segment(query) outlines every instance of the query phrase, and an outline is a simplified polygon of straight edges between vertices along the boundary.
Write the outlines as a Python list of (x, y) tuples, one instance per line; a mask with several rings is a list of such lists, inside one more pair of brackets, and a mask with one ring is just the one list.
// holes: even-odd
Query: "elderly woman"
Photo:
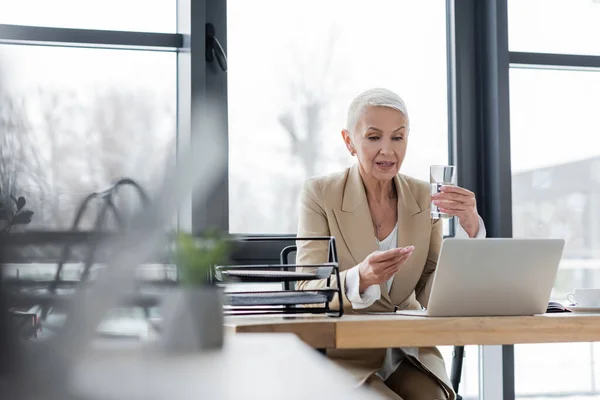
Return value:
[[(371, 89), (359, 95), (349, 106), (346, 129), (342, 130), (342, 136), (347, 149), (358, 161), (355, 165), (338, 173), (307, 180), (302, 189), (298, 236), (332, 236), (336, 237), (344, 309), (348, 313), (392, 311), (396, 309), (418, 309), (427, 305), (433, 276), (442, 240), (442, 221), (430, 219), (430, 184), (398, 173), (407, 152), (409, 134), (409, 118), (404, 102), (397, 94), (385, 89)], [(409, 400), (455, 399), (455, 395), (449, 381), (442, 356), (437, 348), (394, 348), (359, 350), (329, 350), (327, 355), (355, 375), (360, 383), (365, 383), (389, 398)], [(440, 188), (442, 192), (432, 197), (442, 212), (458, 217), (463, 233), (472, 238), (485, 237), (485, 229), (477, 211), (475, 195), (466, 189), (448, 186)], [(298, 241), (297, 264), (313, 264), (327, 261), (327, 243), (320, 241)], [(326, 286), (326, 281), (305, 281), (298, 284), (302, 290)]]

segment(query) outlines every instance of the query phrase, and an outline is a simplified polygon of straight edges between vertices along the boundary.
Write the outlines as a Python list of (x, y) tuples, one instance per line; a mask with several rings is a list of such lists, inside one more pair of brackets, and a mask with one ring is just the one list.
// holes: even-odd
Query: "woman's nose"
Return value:
[(386, 155), (393, 154), (391, 143), (385, 142), (384, 142), (381, 147), (380, 152), (382, 155)]

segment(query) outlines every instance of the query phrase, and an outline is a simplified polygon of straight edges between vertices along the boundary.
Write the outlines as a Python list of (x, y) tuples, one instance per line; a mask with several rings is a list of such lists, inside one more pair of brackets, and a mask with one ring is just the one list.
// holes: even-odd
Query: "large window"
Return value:
[[(4, 62), (4, 88), (1, 99), (0, 129), (3, 133), (0, 153), (2, 157), (2, 189), (18, 196), (25, 196), (34, 215), (29, 229), (68, 229), (83, 198), (92, 192), (102, 190), (122, 177), (131, 177), (150, 190), (162, 177), (167, 159), (173, 155), (175, 147), (176, 79), (176, 57), (175, 53), (15, 45), (0, 46), (0, 57)], [(91, 228), (92, 219), (84, 220), (84, 228)]]
[[(170, 161), (174, 161), (177, 135), (178, 93), (178, 68), (181, 64), (176, 50), (183, 46), (183, 35), (177, 35), (177, 0), (85, 0), (24, 0), (18, 1), (0, 0), (0, 203), (12, 206), (21, 195), (26, 199), (26, 208), (34, 212), (29, 225), (19, 225), (13, 230), (50, 231), (68, 231), (83, 199), (92, 192), (102, 191), (123, 177), (132, 178), (150, 193), (159, 184)], [(9, 276), (38, 280), (53, 279), (58, 251), (36, 245), (20, 247), (17, 251), (3, 253), (11, 263), (0, 272)], [(140, 309), (126, 309), (112, 311), (99, 330), (135, 336), (147, 336), (149, 329)], [(114, 200), (122, 217), (139, 204), (139, 197), (130, 186), (123, 189)], [(97, 201), (84, 217), (78, 228), (85, 230), (92, 229), (101, 202)], [(82, 268), (80, 263), (68, 262), (62, 272), (63, 279), (79, 280)], [(139, 270), (139, 276), (156, 276), (157, 269), (149, 265)], [(55, 311), (48, 318), (62, 321), (60, 311)], [(74, 259), (81, 255), (80, 247), (72, 246)], [(8, 213), (0, 217), (0, 226), (4, 228)], [(102, 227), (110, 228), (116, 217)], [(37, 305), (29, 312), (39, 312)], [(50, 333), (45, 328), (40, 335)]]
[(396, 91), (406, 101), (411, 122), (409, 151), (401, 172), (423, 179), (429, 179), (429, 165), (448, 162), (448, 148), (445, 1), (439, 0), (429, 2), (385, 0), (365, 2), (339, 0), (294, 2), (271, 0), (229, 0), (227, 9), (229, 70), (228, 74), (230, 195), (230, 231), (237, 233), (292, 233), (296, 231), (299, 192), (304, 178), (342, 170), (353, 162), (342, 142), (341, 131), (345, 127), (346, 111), (352, 99), (362, 91), (372, 87), (385, 87)]
[[(305, 178), (343, 170), (354, 162), (343, 145), (340, 132), (345, 126), (347, 108), (354, 97), (368, 88), (385, 87), (397, 92), (407, 103), (411, 124), (408, 154), (400, 172), (425, 180), (429, 180), (429, 165), (448, 162), (448, 127), (446, 29), (446, 2), (441, 0), (429, 2), (385, 0), (366, 2), (340, 0), (295, 2), (228, 0), (227, 7), (229, 154), (229, 228), (233, 233), (296, 233), (299, 191)], [(460, 393), (475, 398), (479, 392), (479, 352), (476, 346), (467, 348)], [(441, 349), (450, 372), (453, 347), (446, 346)]]
[[(576, 288), (600, 287), (600, 178), (600, 139), (598, 135), (597, 110), (600, 103), (600, 71), (549, 70), (513, 68), (511, 72), (511, 145), (513, 180), (513, 233), (515, 237), (561, 237), (567, 242), (552, 295), (554, 300), (566, 302), (566, 294)], [(515, 353), (516, 379), (516, 390), (519, 395), (562, 395), (567, 398), (579, 394), (599, 394), (600, 372), (594, 361), (598, 348), (596, 343), (563, 344), (517, 346)], [(554, 371), (561, 371), (561, 379), (549, 380), (546, 376)], [(541, 151), (530, 151), (536, 148)]]
[[(509, 28), (510, 48), (514, 51), (557, 53), (571, 53), (556, 57), (568, 60), (569, 70), (558, 66), (543, 69), (532, 65), (513, 65), (510, 71), (510, 89), (513, 233), (514, 237), (557, 237), (566, 239), (566, 245), (552, 294), (552, 300), (567, 303), (566, 294), (576, 288), (600, 287), (600, 214), (598, 210), (600, 198), (600, 141), (598, 134), (597, 110), (600, 105), (600, 70), (572, 68), (580, 60), (571, 54), (600, 55), (600, 47), (594, 38), (599, 31), (600, 3), (596, 1), (577, 0), (573, 1), (509, 1)], [(600, 371), (596, 363), (599, 349), (597, 343), (571, 343), (565, 344), (522, 345), (515, 347), (515, 388), (517, 397), (542, 399), (553, 398), (579, 399), (583, 396), (600, 396)], [(547, 379), (558, 371), (561, 379)]]

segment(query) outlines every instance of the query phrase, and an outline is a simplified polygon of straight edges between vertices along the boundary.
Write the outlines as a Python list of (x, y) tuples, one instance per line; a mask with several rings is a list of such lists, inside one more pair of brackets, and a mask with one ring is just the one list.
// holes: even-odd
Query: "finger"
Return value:
[(392, 268), (390, 268), (384, 271), (382, 271), (380, 280), (381, 279), (383, 281), (387, 281), (399, 271), (400, 267), (401, 264), (397, 264)]
[(398, 257), (401, 253), (402, 249), (398, 248), (394, 248), (396, 249), (391, 249), (389, 250), (372, 253), (370, 260), (373, 263), (380, 263)]
[(389, 271), (396, 271), (409, 259), (412, 254), (412, 252), (410, 252), (401, 257), (397, 262), (388, 266), (383, 269), (384, 274), (385, 273)]
[(472, 204), (475, 202), (475, 198), (473, 196), (464, 194), (452, 193), (438, 193), (438, 194), (431, 195), (433, 199), (441, 201), (453, 201)]
[(444, 193), (454, 193), (472, 196), (475, 196), (475, 194), (467, 189), (463, 188), (459, 186), (445, 185), (444, 185), (440, 187), (440, 191)]
[(393, 272), (385, 275), (381, 278), (383, 282), (387, 281), (393, 277), (398, 272), (396, 271)]
[(386, 265), (381, 265), (373, 266), (373, 272), (380, 280), (388, 276), (393, 275), (408, 258), (411, 254), (406, 254), (393, 262)]
[(453, 210), (458, 211), (465, 211), (469, 210), (473, 208), (473, 205), (469, 204), (451, 201), (443, 202), (445, 201), (435, 201), (432, 203), (440, 208), (444, 208)]
[(380, 264), (386, 264), (386, 265), (390, 263), (397, 262), (399, 258), (413, 251), (414, 250), (414, 246), (409, 246), (405, 247), (402, 247), (396, 248), (394, 252), (395, 256), (386, 260), (379, 262), (376, 261), (375, 263)]
[(461, 219), (461, 220), (467, 215), (467, 211), (461, 210), (450, 209), (448, 208), (438, 207), (439, 211), (442, 213), (447, 214), (451, 216), (455, 216)]
[(404, 265), (410, 256), (409, 254), (405, 259), (391, 267), (383, 271), (383, 276), (384, 280), (387, 280), (396, 274)]
[(461, 213), (466, 212), (472, 209), (472, 207), (467, 205), (456, 204), (452, 205), (445, 204), (441, 204), (437, 207), (442, 209), (450, 210), (454, 212), (458, 212)]
[(460, 218), (460, 215), (455, 212), (448, 210), (444, 210), (441, 208), (439, 208), (439, 212), (447, 215), (451, 217), (456, 217)]
[(390, 267), (391, 266), (398, 264), (402, 260), (403, 256), (399, 254), (399, 256), (389, 260), (379, 263), (373, 263), (371, 264), (373, 269), (380, 272)]
[(376, 254), (369, 260), (371, 265), (381, 269), (382, 266), (386, 266), (392, 263), (396, 263), (401, 256), (410, 250), (406, 248), (397, 248), (390, 250), (386, 251), (386, 253), (390, 253), (384, 255), (380, 253)]
[(462, 203), (464, 202), (451, 201), (435, 200), (431, 203), (438, 207), (442, 207), (452, 209), (461, 210), (465, 210), (463, 211), (469, 210), (476, 209), (476, 205), (473, 201), (473, 203), (468, 202)]

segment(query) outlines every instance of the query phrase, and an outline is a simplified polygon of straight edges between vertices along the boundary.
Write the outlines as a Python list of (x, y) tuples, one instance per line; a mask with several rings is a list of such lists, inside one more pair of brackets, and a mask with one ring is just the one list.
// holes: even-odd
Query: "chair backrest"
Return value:
[(281, 256), (280, 256), (282, 265), (283, 264), (294, 264), (296, 263), (296, 259), (297, 247), (294, 245), (289, 245), (291, 246), (286, 246), (281, 252)]
[[(281, 252), (280, 257), (280, 263), (283, 265), (292, 265), (296, 264), (296, 259), (297, 249), (296, 245), (286, 246)], [(295, 290), (295, 282), (283, 282), (283, 290)], [(285, 268), (285, 270), (290, 270), (290, 268)]]

